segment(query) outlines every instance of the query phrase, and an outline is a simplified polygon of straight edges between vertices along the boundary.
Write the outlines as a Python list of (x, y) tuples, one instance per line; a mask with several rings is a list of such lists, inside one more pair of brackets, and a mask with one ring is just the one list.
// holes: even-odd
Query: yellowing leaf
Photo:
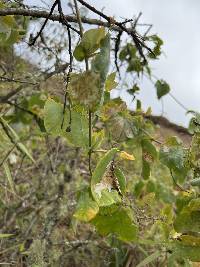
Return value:
[(116, 74), (116, 72), (112, 72), (114, 73), (109, 74), (106, 80), (105, 86), (105, 90), (108, 91), (110, 91), (118, 86), (118, 84), (115, 80)]
[(13, 236), (15, 234), (6, 234), (2, 233), (1, 235), (0, 233), (0, 238), (7, 238)]
[(131, 161), (135, 160), (135, 157), (132, 155), (124, 151), (122, 151), (119, 156), (120, 156), (121, 159), (131, 160)]
[(146, 116), (150, 116), (152, 113), (152, 111), (151, 107), (148, 107), (148, 108), (145, 114)]
[(82, 221), (87, 222), (94, 218), (98, 212), (99, 210), (99, 208), (96, 202), (93, 200), (88, 191), (82, 191), (79, 197), (77, 208), (74, 214), (74, 217), (79, 220)]
[(99, 73), (92, 71), (85, 71), (85, 72), (77, 74), (72, 74), (70, 85), (68, 89), (69, 95), (71, 99), (74, 104), (82, 105), (89, 109), (93, 111), (97, 109), (100, 103), (101, 99), (102, 91), (100, 75)]

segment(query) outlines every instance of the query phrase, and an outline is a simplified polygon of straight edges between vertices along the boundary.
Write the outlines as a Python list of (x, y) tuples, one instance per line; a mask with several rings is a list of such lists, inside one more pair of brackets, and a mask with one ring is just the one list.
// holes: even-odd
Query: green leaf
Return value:
[(13, 236), (15, 234), (5, 234), (1, 233), (0, 236), (0, 238), (7, 238)]
[(31, 159), (32, 162), (35, 163), (35, 161), (32, 156), (29, 152), (25, 146), (25, 145), (20, 142), (19, 141), (18, 146), (25, 154), (26, 154), (29, 159)]
[(61, 127), (63, 116), (63, 106), (59, 103), (56, 102), (52, 99), (48, 99), (45, 104), (44, 109), (44, 124), (47, 132), (54, 136), (64, 135), (64, 129), (66, 129), (66, 119), (65, 117), (65, 122), (63, 126), (63, 129), (61, 129)]
[(74, 146), (88, 148), (88, 121), (86, 115), (83, 111), (76, 109), (75, 108), (71, 110), (71, 114), (72, 118), (71, 123), (71, 131), (66, 133), (66, 129), (69, 125), (69, 111), (67, 110), (66, 109), (64, 122), (62, 130), (61, 127), (63, 116), (63, 105), (54, 101), (53, 99), (48, 99), (45, 104), (44, 109), (44, 124), (46, 129), (48, 133), (52, 134), (54, 136), (62, 136), (68, 139), (68, 141), (72, 143)]
[(31, 159), (32, 162), (35, 163), (35, 161), (30, 153), (25, 146), (25, 145), (20, 142), (19, 143), (20, 137), (18, 135), (10, 125), (8, 124), (6, 120), (4, 120), (1, 116), (0, 118), (2, 122), (10, 131), (13, 136), (14, 141), (16, 142), (16, 146), (22, 151), (23, 151), (26, 156), (30, 159)]
[(156, 84), (155, 85), (155, 86), (157, 90), (157, 95), (158, 99), (159, 99), (170, 92), (170, 88), (168, 84), (163, 80), (157, 80)]
[(8, 180), (9, 185), (13, 193), (15, 194), (15, 187), (11, 173), (8, 165), (5, 161), (3, 164), (3, 165), (6, 176)]
[(96, 167), (92, 176), (91, 183), (91, 191), (94, 198), (100, 206), (105, 206), (113, 204), (122, 200), (119, 196), (117, 191), (110, 191), (105, 183), (101, 182), (102, 179), (106, 171), (109, 164), (113, 159), (114, 155), (117, 153), (117, 149), (113, 148), (105, 154), (105, 155), (99, 162)]
[(157, 159), (158, 154), (155, 146), (147, 139), (143, 139), (141, 142), (143, 152), (145, 152), (149, 154), (154, 160)]
[(100, 46), (101, 39), (102, 40), (105, 36), (105, 30), (102, 26), (101, 28), (93, 29), (91, 29), (85, 32), (80, 42), (76, 47), (74, 53), (74, 57), (77, 59), (75, 60), (81, 61), (85, 59), (90, 57)]
[(153, 53), (149, 53), (148, 56), (152, 59), (154, 59), (158, 57), (161, 53), (161, 47), (163, 44), (163, 40), (156, 35), (154, 35), (146, 37), (149, 39), (147, 40), (153, 41), (155, 45), (153, 49), (152, 48)]
[(10, 36), (12, 32), (12, 28), (16, 27), (16, 23), (14, 17), (12, 16), (3, 16), (5, 17), (1, 17), (0, 20), (0, 33), (4, 33), (5, 35), (5, 40), (7, 40)]
[(92, 145), (91, 149), (94, 150), (95, 150), (100, 146), (103, 141), (105, 137), (105, 133), (104, 130), (102, 130), (98, 132), (94, 132), (92, 136)]
[(145, 185), (143, 181), (141, 180), (139, 181), (135, 184), (134, 190), (134, 194), (136, 197), (137, 198), (140, 196)]
[(195, 111), (190, 110), (190, 111), (187, 112), (187, 114), (191, 114), (195, 117), (192, 117), (189, 123), (189, 132), (192, 134), (196, 133), (200, 133), (200, 113)]
[(5, 16), (0, 18), (0, 42), (2, 46), (10, 46), (19, 41), (20, 41), (23, 35), (22, 32), (22, 30), (18, 25), (14, 17), (15, 16)]
[(93, 173), (92, 179), (91, 182), (91, 187), (95, 186), (100, 181), (104, 174), (109, 164), (113, 159), (113, 158), (117, 152), (118, 151), (117, 148), (112, 148), (114, 149), (109, 150), (99, 162), (96, 167)]
[(110, 34), (108, 33), (105, 37), (105, 38), (101, 40), (100, 47), (100, 51), (91, 62), (91, 67), (92, 71), (94, 71), (100, 73), (100, 74), (102, 85), (103, 87), (105, 80), (106, 82), (106, 77), (109, 69), (110, 59)]
[(193, 186), (200, 186), (200, 178), (196, 178), (191, 180), (188, 182)]
[(140, 91), (140, 89), (137, 84), (134, 84), (132, 88), (127, 90), (128, 93), (133, 96)]
[(95, 199), (100, 207), (106, 206), (110, 206), (116, 203), (120, 203), (121, 202), (121, 198), (118, 193), (118, 192), (113, 190), (112, 192), (110, 189), (110, 192), (107, 188), (103, 188), (102, 184), (100, 183), (96, 185), (95, 190), (96, 195), (97, 193), (97, 198)]
[(126, 191), (126, 179), (123, 173), (119, 168), (115, 168), (114, 171), (115, 176), (117, 177), (120, 189), (122, 194), (124, 195)]
[(166, 146), (171, 146), (169, 147), (175, 146), (173, 147), (178, 146), (182, 145), (182, 140), (181, 140), (176, 136), (171, 136), (167, 138), (165, 142)]
[(74, 212), (74, 217), (79, 220), (82, 221), (87, 222), (94, 218), (98, 212), (99, 210), (99, 208), (96, 202), (91, 197), (89, 192), (85, 190), (86, 191), (81, 192), (79, 197), (78, 202), (75, 213)]
[(177, 216), (174, 222), (174, 227), (177, 232), (185, 232), (189, 231), (200, 232), (200, 198), (196, 198), (198, 199), (192, 199), (189, 203), (189, 204), (185, 206)]
[(12, 151), (10, 150), (14, 149), (15, 145), (13, 144), (5, 133), (3, 129), (0, 129), (0, 162), (1, 162), (5, 161), (8, 157), (9, 151)]
[(108, 92), (117, 87), (118, 84), (115, 80), (116, 76), (116, 72), (112, 72), (114, 73), (109, 74), (106, 80), (105, 85), (105, 90), (108, 91)]
[(185, 170), (184, 161), (185, 163), (185, 152), (182, 146), (176, 146), (170, 147), (163, 146), (160, 150), (159, 156), (161, 163), (165, 165), (170, 169), (181, 172), (184, 172)]
[[(200, 143), (200, 137), (199, 133), (197, 133), (193, 135), (192, 140), (190, 147), (190, 159), (191, 163), (195, 165), (195, 166), (199, 166), (200, 162), (200, 149), (199, 151)], [(196, 172), (195, 176), (196, 176), (200, 175), (200, 171), (199, 173), (198, 168), (196, 168)]]
[(142, 107), (142, 105), (141, 101), (137, 99), (136, 104), (136, 109), (137, 111), (141, 111)]
[(127, 67), (127, 72), (131, 72), (133, 71), (138, 73), (142, 71), (143, 71), (143, 64), (140, 59), (141, 58), (136, 57), (134, 58), (132, 58), (129, 62), (128, 69)]
[(142, 164), (142, 176), (145, 180), (149, 179), (150, 175), (150, 166), (149, 162), (147, 162), (143, 157)]
[(173, 256), (173, 260), (178, 259), (188, 259), (194, 262), (199, 262), (200, 260), (200, 246), (198, 245), (193, 245), (193, 246), (181, 244), (183, 243), (180, 241), (174, 241), (169, 248), (173, 251), (172, 258)]
[(200, 238), (199, 236), (184, 234), (185, 235), (181, 235), (179, 238), (179, 239), (183, 245), (190, 246), (200, 246)]
[(121, 61), (128, 60), (130, 59), (128, 58), (132, 58), (136, 56), (137, 49), (136, 48), (132, 43), (127, 43), (126, 46), (124, 46), (120, 52), (119, 57), (119, 58)]
[(93, 111), (97, 110), (101, 102), (103, 91), (102, 81), (101, 80), (100, 73), (92, 71), (84, 71), (86, 72), (71, 75), (71, 80), (70, 85), (68, 89), (68, 91), (71, 101), (76, 105), (83, 105), (84, 107)]
[(87, 149), (89, 145), (88, 138), (89, 140), (88, 133), (88, 119), (86, 114), (84, 111), (80, 111), (73, 109), (72, 108), (71, 114), (72, 118), (71, 125), (71, 131), (67, 133), (66, 132), (66, 137), (74, 146), (86, 148)]
[(1, 120), (4, 125), (9, 129), (13, 136), (16, 142), (19, 141), (20, 138), (19, 137), (15, 131), (13, 129), (7, 122), (7, 121), (2, 118), (4, 117), (0, 117)]
[(124, 241), (136, 241), (137, 239), (138, 232), (138, 228), (136, 224), (133, 221), (130, 210), (126, 208), (122, 208), (118, 207), (120, 208), (111, 213), (104, 214), (98, 213), (97, 215), (91, 222), (96, 228), (99, 233), (105, 236), (112, 234), (116, 235), (117, 238)]
[(157, 251), (153, 253), (147, 257), (142, 261), (138, 264), (137, 263), (136, 267), (144, 267), (149, 265), (147, 264), (149, 264), (156, 260), (161, 254), (161, 252), (159, 251)]

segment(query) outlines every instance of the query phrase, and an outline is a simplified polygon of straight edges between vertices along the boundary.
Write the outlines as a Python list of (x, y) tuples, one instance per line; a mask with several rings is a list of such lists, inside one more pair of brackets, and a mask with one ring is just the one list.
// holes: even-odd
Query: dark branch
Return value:
[[(65, 113), (66, 106), (67, 102), (68, 88), (70, 81), (70, 76), (73, 69), (72, 66), (73, 62), (73, 58), (72, 47), (71, 33), (70, 29), (69, 24), (63, 13), (62, 6), (61, 7), (61, 2), (62, 1), (58, 0), (58, 10), (60, 15), (60, 19), (64, 24), (67, 28), (68, 38), (68, 49), (70, 61), (69, 64), (69, 68), (66, 79), (66, 91), (64, 97), (63, 113), (63, 117), (61, 125), (61, 128), (63, 128)], [(66, 130), (66, 132), (70, 132), (71, 130), (71, 123), (72, 119), (71, 108), (71, 102), (69, 97), (69, 110), (70, 118), (69, 125)]]
[(78, 2), (79, 2), (90, 10), (106, 20), (110, 25), (110, 26), (114, 25), (118, 26), (121, 30), (121, 31), (125, 32), (132, 37), (134, 43), (141, 57), (143, 58), (144, 62), (145, 63), (146, 63), (146, 59), (144, 54), (143, 52), (143, 48), (147, 49), (150, 53), (154, 54), (152, 50), (147, 46), (146, 45), (142, 39), (137, 33), (134, 28), (132, 29), (126, 27), (123, 23), (115, 21), (114, 18), (110, 17), (106, 15), (102, 12), (98, 10), (94, 7), (90, 5), (83, 0), (78, 0)]
[(50, 12), (48, 16), (45, 20), (40, 30), (37, 34), (33, 39), (31, 43), (28, 45), (33, 46), (38, 38), (42, 33), (42, 32), (44, 29), (49, 19), (58, 3), (58, 0), (56, 0), (52, 6)]
[[(30, 10), (17, 8), (9, 8), (5, 9), (0, 9), (0, 16), (12, 15), (16, 15), (28, 17), (39, 18), (44, 18), (44, 19), (49, 17), (49, 19), (49, 20), (54, 21), (60, 22), (60, 15), (58, 14), (51, 14), (53, 15), (49, 16), (49, 13), (45, 11), (34, 10)], [(110, 23), (108, 22), (104, 22), (100, 20), (91, 18), (81, 17), (81, 21), (86, 24), (93, 25), (108, 27), (110, 27)], [(77, 17), (75, 16), (64, 15), (65, 19), (69, 22), (77, 23)], [(119, 31), (123, 31), (117, 26), (112, 26), (112, 30)]]
[(0, 76), (0, 83), (1, 81), (6, 82), (11, 82), (24, 84), (37, 85), (37, 83), (32, 83), (34, 82), (27, 81), (16, 79), (11, 78), (2, 76)]
[(115, 50), (114, 48), (115, 56), (115, 64), (117, 71), (119, 75), (119, 79), (120, 77), (120, 70), (118, 64), (118, 55), (120, 43), (121, 38), (122, 34), (122, 32), (118, 32), (115, 43)]
[(23, 86), (19, 86), (18, 88), (10, 92), (6, 95), (4, 96), (0, 96), (0, 103), (6, 103), (9, 99), (15, 95), (23, 89), (25, 88)]

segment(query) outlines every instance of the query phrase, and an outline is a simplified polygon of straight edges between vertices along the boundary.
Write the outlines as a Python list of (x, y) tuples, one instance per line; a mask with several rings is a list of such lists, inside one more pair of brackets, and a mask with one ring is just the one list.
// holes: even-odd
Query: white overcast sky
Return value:
[[(110, 16), (114, 16), (118, 19), (123, 18), (130, 18), (142, 12), (141, 22), (146, 23), (153, 23), (152, 33), (157, 33), (164, 41), (163, 51), (165, 55), (153, 65), (153, 73), (160, 78), (164, 79), (170, 84), (172, 94), (183, 104), (189, 109), (200, 111), (200, 33), (199, 29), (200, 23), (200, 0), (125, 0), (88, 0), (86, 1), (99, 9), (105, 8), (103, 12)], [(173, 122), (187, 126), (189, 117), (185, 115), (185, 110), (181, 107), (169, 96), (163, 97), (164, 107), (164, 115)], [(154, 114), (161, 115), (162, 107), (161, 102), (156, 100), (156, 96), (154, 87), (150, 82), (144, 81), (141, 96), (145, 107), (151, 106)], [(26, 3), (33, 5), (42, 5), (42, 0), (26, 0)], [(43, 2), (51, 4), (53, 0), (43, 0)], [(66, 5), (66, 0), (63, 0), (63, 6)]]

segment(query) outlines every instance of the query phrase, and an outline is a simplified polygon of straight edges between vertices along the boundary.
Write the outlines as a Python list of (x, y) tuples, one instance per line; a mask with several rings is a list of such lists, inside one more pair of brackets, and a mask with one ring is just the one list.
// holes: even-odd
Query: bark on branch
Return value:
[[(24, 9), (18, 8), (9, 8), (5, 9), (0, 9), (0, 16), (13, 15), (18, 15), (27, 17), (40, 18), (45, 18), (43, 19), (50, 18), (48, 19), (52, 21), (56, 21), (60, 22), (60, 15), (58, 14), (53, 14), (50, 16), (49, 17), (49, 13), (45, 11), (33, 10)], [(108, 27), (110, 27), (110, 23), (101, 21), (102, 20), (88, 18), (84, 17), (81, 17), (81, 21), (86, 24), (93, 25)], [(77, 18), (76, 16), (64, 15), (64, 18), (69, 22), (71, 22), (78, 23)], [(120, 27), (116, 26), (112, 26), (112, 29), (116, 31), (122, 31), (122, 29)]]

